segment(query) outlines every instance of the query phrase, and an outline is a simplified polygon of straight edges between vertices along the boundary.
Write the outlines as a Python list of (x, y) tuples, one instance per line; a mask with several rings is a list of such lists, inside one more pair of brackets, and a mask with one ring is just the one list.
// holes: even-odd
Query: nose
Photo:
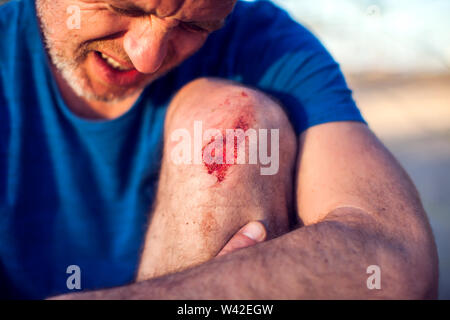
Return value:
[(135, 68), (142, 73), (154, 73), (160, 68), (167, 55), (168, 47), (168, 42), (171, 31), (171, 26), (169, 26), (162, 20), (156, 17), (151, 17), (144, 19), (140, 19), (131, 25), (124, 37), (124, 49), (131, 60)]

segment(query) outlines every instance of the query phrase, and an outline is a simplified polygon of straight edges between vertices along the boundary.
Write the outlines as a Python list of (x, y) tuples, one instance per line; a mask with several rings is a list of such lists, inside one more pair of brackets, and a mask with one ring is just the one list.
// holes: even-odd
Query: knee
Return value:
[[(294, 168), (297, 148), (296, 137), (286, 114), (278, 103), (260, 91), (232, 82), (218, 79), (202, 78), (187, 84), (175, 95), (168, 109), (165, 123), (164, 156), (158, 189), (157, 212), (165, 213), (153, 216), (152, 221), (155, 229), (162, 230), (160, 221), (166, 221), (173, 228), (174, 221), (181, 221), (178, 230), (186, 230), (183, 234), (201, 234), (198, 237), (189, 236), (189, 241), (200, 238), (209, 253), (217, 253), (227, 239), (249, 221), (258, 220), (266, 223), (269, 238), (279, 235), (287, 231), (288, 215), (293, 207)], [(245, 164), (240, 166), (228, 163), (228, 154), (222, 163), (206, 163), (206, 154), (213, 156), (227, 154), (231, 150), (236, 161), (236, 154), (245, 149)], [(272, 163), (261, 161), (265, 153), (266, 158), (274, 159), (273, 154), (278, 153), (279, 171), (274, 174), (264, 175), (261, 167), (271, 167)], [(228, 148), (229, 139), (226, 130), (245, 132), (243, 139), (233, 137), (234, 148)], [(252, 132), (257, 132), (257, 163), (251, 163), (252, 139)], [(215, 137), (210, 137), (205, 133), (210, 129), (226, 137), (221, 149), (216, 143)], [(195, 122), (201, 123), (202, 127), (199, 144), (196, 135)], [(189, 155), (186, 162), (175, 161), (179, 153)], [(266, 149), (262, 151), (261, 134), (265, 129)], [(201, 158), (199, 162), (195, 161), (197, 148)], [(274, 131), (277, 131), (277, 141), (273, 142)]]
[(277, 129), (284, 128), (286, 133), (286, 138), (295, 139), (294, 133), (287, 117), (280, 104), (270, 97), (262, 92), (228, 80), (215, 78), (199, 78), (189, 83), (179, 90), (172, 100), (166, 118), (166, 128), (172, 128), (185, 125), (196, 120), (204, 122), (207, 127), (220, 128), (228, 127), (233, 128), (237, 121), (241, 120), (241, 125), (246, 125), (258, 128)]
[[(262, 140), (266, 140), (268, 150), (273, 151), (276, 146), (278, 153), (279, 163), (287, 168), (294, 168), (297, 145), (297, 139), (287, 116), (280, 104), (270, 97), (262, 92), (231, 81), (212, 78), (200, 78), (189, 83), (180, 90), (172, 100), (167, 113), (165, 127), (165, 139), (170, 144), (165, 146), (170, 149), (171, 134), (178, 129), (186, 129), (191, 136), (195, 136), (194, 128), (196, 123), (201, 125), (202, 133), (213, 132), (202, 136), (202, 151), (211, 140), (210, 136), (217, 132), (221, 132), (225, 138), (227, 131), (241, 129), (246, 133), (250, 129), (256, 134), (260, 148)], [(247, 148), (246, 162), (251, 161), (249, 152), (252, 151)], [(261, 148), (257, 152), (257, 157), (262, 157)], [(244, 139), (248, 139), (250, 135), (246, 135)], [(278, 137), (274, 138), (275, 132)], [(273, 145), (274, 140), (277, 145)]]

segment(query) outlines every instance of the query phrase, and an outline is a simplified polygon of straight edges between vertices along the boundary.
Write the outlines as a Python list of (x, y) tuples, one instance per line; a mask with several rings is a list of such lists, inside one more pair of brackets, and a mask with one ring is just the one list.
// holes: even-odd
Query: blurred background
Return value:
[(287, 10), (291, 16), (311, 30), (325, 45), (340, 64), (362, 113), (373, 130), (389, 148), (410, 174), (420, 192), (436, 238), (440, 261), (440, 299), (450, 299), (450, 0), (272, 0)]
[[(408, 171), (420, 192), (432, 226), (438, 247), (440, 262), (440, 299), (450, 299), (450, 0), (272, 0), (278, 5), (284, 8), (297, 20), (318, 36), (340, 64), (362, 112), (371, 127)], [(7, 1), (0, 0), (0, 4)]]

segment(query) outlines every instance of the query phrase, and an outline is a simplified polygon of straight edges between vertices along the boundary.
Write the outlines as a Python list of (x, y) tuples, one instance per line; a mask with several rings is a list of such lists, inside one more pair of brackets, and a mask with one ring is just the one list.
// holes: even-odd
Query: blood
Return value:
[(248, 97), (248, 94), (246, 92), (242, 91), (241, 94), (243, 97)]
[[(225, 180), (226, 173), (229, 168), (232, 164), (227, 164), (226, 157), (226, 145), (227, 147), (226, 137), (223, 138), (223, 159), (222, 163), (206, 163), (204, 160), (205, 154), (204, 156), (204, 151), (206, 147), (216, 142), (214, 136), (209, 143), (203, 147), (202, 151), (202, 155), (204, 163), (207, 169), (208, 174), (216, 176), (217, 180), (219, 183)], [(216, 149), (215, 147), (211, 153), (211, 157), (215, 157), (215, 153)], [(235, 147), (235, 160), (237, 159), (236, 146)]]
[(245, 131), (247, 131), (249, 129), (249, 125), (247, 119), (243, 116), (241, 115), (238, 119), (234, 127), (236, 129), (241, 129)]
[[(204, 159), (205, 159), (205, 148), (210, 145), (217, 142), (216, 141), (215, 137), (212, 137), (209, 143), (204, 146), (202, 150), (202, 158), (205, 166), (207, 170), (208, 174), (213, 175), (217, 178), (218, 183), (225, 181), (227, 170), (234, 164), (236, 164), (238, 155), (238, 145), (236, 137), (233, 144), (234, 148), (234, 159), (233, 164), (228, 164), (226, 159), (227, 149), (227, 143), (226, 134), (222, 134), (223, 138), (222, 150), (223, 154), (222, 157), (223, 163), (206, 163)], [(242, 129), (243, 131), (247, 131), (249, 127), (248, 121), (246, 120), (245, 116), (241, 115), (233, 126), (235, 130), (238, 129)], [(210, 155), (206, 155), (208, 156), (215, 157), (216, 148), (214, 148)]]
[(206, 237), (210, 236), (212, 232), (213, 232), (217, 229), (218, 225), (217, 221), (212, 212), (206, 212), (203, 217), (200, 224), (200, 230), (204, 237)]

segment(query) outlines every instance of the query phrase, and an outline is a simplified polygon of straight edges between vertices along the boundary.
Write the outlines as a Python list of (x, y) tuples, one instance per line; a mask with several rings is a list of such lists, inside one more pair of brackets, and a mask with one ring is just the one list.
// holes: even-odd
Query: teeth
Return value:
[(132, 69), (124, 67), (118, 62), (109, 56), (104, 54), (105, 53), (100, 53), (102, 58), (112, 67), (120, 71), (127, 71)]

